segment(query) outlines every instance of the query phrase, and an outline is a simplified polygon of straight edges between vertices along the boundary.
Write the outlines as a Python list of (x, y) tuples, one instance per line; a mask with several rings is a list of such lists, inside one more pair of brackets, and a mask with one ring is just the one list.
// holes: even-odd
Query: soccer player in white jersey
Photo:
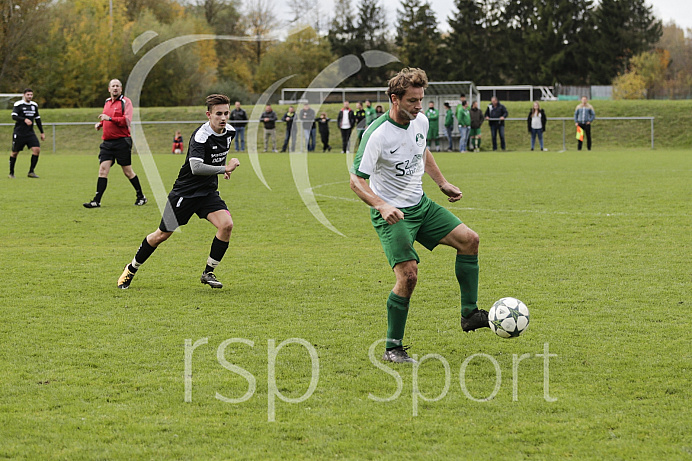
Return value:
[(388, 82), (387, 94), (390, 99), (391, 107), (388, 113), (371, 124), (365, 133), (350, 172), (351, 189), (370, 207), (371, 219), (396, 278), (396, 282), (387, 300), (388, 326), (384, 361), (397, 362), (414, 362), (402, 344), (410, 300), (417, 282), (419, 257), (412, 244), (415, 240), (432, 251), (439, 243), (456, 249), (455, 271), (461, 292), (461, 326), (465, 332), (488, 326), (487, 311), (477, 309), (479, 236), (449, 211), (428, 198), (422, 190), (422, 174), (427, 173), (452, 203), (463, 198), (460, 189), (446, 180), (426, 145), (426, 136), (429, 126), (428, 120), (421, 111), (424, 92), (428, 82), (426, 73), (422, 69), (404, 68)]

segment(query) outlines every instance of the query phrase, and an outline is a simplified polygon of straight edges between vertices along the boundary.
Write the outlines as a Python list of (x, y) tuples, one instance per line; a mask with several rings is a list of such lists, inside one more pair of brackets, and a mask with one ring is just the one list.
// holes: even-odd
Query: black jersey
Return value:
[[(30, 136), (35, 134), (34, 129), (34, 125), (38, 126), (40, 132), (43, 133), (43, 130), (38, 109), (37, 103), (33, 101), (27, 102), (23, 99), (21, 99), (14, 104), (12, 112), (12, 117), (15, 121), (14, 134), (19, 137), (24, 136)], [(29, 119), (34, 123), (31, 125), (27, 125), (24, 119)]]
[(192, 133), (185, 162), (182, 166), (171, 192), (180, 197), (198, 197), (208, 195), (218, 191), (218, 175), (193, 175), (190, 165), (190, 158), (201, 158), (205, 164), (215, 166), (224, 166), (231, 143), (235, 135), (235, 131), (233, 127), (227, 125), (223, 133), (219, 134), (213, 131), (208, 121)]

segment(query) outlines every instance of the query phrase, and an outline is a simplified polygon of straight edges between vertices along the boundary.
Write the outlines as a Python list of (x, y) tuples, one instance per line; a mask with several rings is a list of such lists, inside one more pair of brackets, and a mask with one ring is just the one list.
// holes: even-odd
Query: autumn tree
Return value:
[(264, 56), (257, 72), (257, 85), (258, 89), (264, 90), (283, 77), (295, 74), (293, 78), (287, 81), (286, 85), (293, 87), (307, 87), (318, 74), (332, 62), (335, 58), (331, 52), (329, 43), (327, 39), (319, 36), (313, 28), (302, 28), (288, 36), (286, 40), (271, 47)]
[(35, 50), (39, 49), (45, 42), (45, 31), (48, 26), (50, 18), (49, 12), (51, 0), (25, 0), (21, 1), (0, 0), (0, 91), (9, 92), (19, 92), (25, 87), (40, 82), (37, 75), (32, 75), (27, 70), (35, 65)]
[(270, 33), (279, 25), (279, 20), (276, 15), (276, 9), (272, 0), (255, 0), (249, 3), (244, 18), (247, 28), (246, 32), (248, 36), (256, 38), (253, 45), (255, 65), (259, 66), (264, 52), (265, 52), (271, 43), (265, 40), (270, 37)]

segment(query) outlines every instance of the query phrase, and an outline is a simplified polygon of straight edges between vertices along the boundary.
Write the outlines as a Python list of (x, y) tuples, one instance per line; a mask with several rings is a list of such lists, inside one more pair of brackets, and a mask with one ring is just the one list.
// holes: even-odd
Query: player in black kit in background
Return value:
[(217, 280), (213, 272), (220, 262), (228, 247), (233, 225), (232, 217), (225, 203), (221, 198), (218, 191), (218, 175), (224, 174), (224, 179), (229, 179), (231, 174), (239, 165), (238, 158), (231, 158), (226, 165), (226, 158), (235, 134), (234, 128), (227, 124), (230, 112), (230, 100), (226, 95), (212, 94), (206, 98), (208, 121), (193, 132), (189, 144), (187, 156), (169, 196), (159, 228), (144, 239), (131, 263), (126, 266), (118, 281), (118, 288), (127, 289), (139, 268), (162, 242), (168, 239), (176, 228), (187, 223), (194, 213), (201, 219), (205, 218), (217, 228), (217, 232), (213, 240), (208, 260), (200, 281), (214, 288), (223, 288), (222, 283)]
[(29, 174), (27, 176), (31, 178), (39, 178), (34, 171), (37, 164), (40, 152), (40, 145), (37, 137), (34, 131), (34, 124), (39, 128), (41, 140), (45, 141), (45, 135), (42, 126), (37, 103), (32, 101), (33, 95), (33, 91), (28, 88), (24, 90), (22, 100), (16, 102), (13, 107), (12, 118), (16, 122), (14, 128), (10, 160), (9, 165), (9, 178), (14, 178), (16, 160), (19, 152), (25, 147), (29, 148), (32, 152)]

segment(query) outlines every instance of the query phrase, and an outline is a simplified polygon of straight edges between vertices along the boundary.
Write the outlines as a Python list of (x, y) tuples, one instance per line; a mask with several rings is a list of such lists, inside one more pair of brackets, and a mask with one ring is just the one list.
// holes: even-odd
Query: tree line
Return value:
[[(447, 18), (450, 30), (441, 30), (440, 21), (426, 0), (400, 0), (395, 24), (388, 24), (381, 0), (335, 0), (333, 12), (320, 10), (320, 0), (284, 0), (290, 12), (287, 18), (278, 18), (276, 0), (256, 0), (240, 3), (230, 0), (0, 0), (0, 92), (17, 92), (31, 86), (43, 107), (95, 107), (103, 103), (109, 78), (125, 80), (140, 58), (154, 47), (170, 39), (188, 35), (213, 34), (226, 39), (196, 41), (177, 48), (157, 62), (146, 81), (141, 101), (146, 106), (194, 105), (210, 92), (223, 92), (235, 99), (251, 102), (277, 80), (290, 75), (283, 86), (305, 87), (334, 60), (351, 54), (361, 58), (367, 50), (381, 50), (399, 57), (399, 63), (363, 69), (344, 83), (350, 86), (382, 86), (389, 75), (403, 65), (425, 68), (433, 81), (470, 80), (480, 84), (610, 84), (615, 79), (627, 96), (642, 97), (650, 89), (661, 91), (682, 85), (690, 88), (690, 40), (673, 24), (663, 26), (642, 0), (535, 0), (456, 0)], [(149, 30), (156, 34), (150, 41), (141, 35)]]

